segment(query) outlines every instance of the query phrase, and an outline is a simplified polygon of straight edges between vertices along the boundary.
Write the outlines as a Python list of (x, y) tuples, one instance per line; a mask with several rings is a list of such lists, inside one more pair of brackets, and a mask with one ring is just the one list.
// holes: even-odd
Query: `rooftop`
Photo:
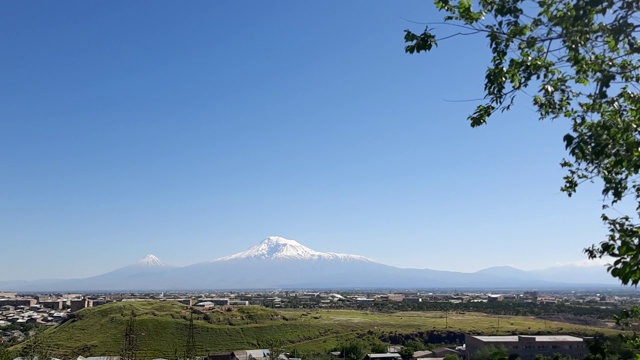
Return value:
[(573, 336), (565, 335), (516, 335), (512, 336), (470, 336), (484, 342), (518, 342), (520, 337), (521, 338), (533, 339), (537, 342), (583, 342), (582, 338)]
[(399, 359), (400, 355), (397, 353), (377, 353), (375, 354), (368, 354), (367, 356), (370, 358), (383, 358), (398, 357)]

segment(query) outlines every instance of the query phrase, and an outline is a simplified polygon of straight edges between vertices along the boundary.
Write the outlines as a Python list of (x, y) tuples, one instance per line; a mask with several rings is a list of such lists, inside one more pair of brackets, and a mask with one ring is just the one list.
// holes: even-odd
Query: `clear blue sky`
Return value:
[(245, 249), (273, 234), (295, 239), (316, 250), (361, 254), (395, 266), (471, 271), (504, 263), (531, 270), (585, 259), (580, 250), (601, 239), (605, 231), (599, 220), (599, 195), (593, 187), (570, 199), (559, 192), (563, 172), (557, 164), (565, 154), (561, 140), (568, 127), (564, 122), (539, 122), (527, 98), (522, 97), (514, 111), (494, 118), (488, 126), (472, 130), (465, 120), (475, 103), (449, 101), (480, 98), (489, 53), (483, 37), (447, 40), (431, 55), (410, 56), (403, 53), (403, 30), (423, 28), (406, 20), (434, 21), (440, 18), (430, 1), (288, 1), (215, 1), (171, 2), (126, 1), (4, 2), (0, 22), (0, 279), (67, 278), (97, 274), (129, 264), (151, 252), (169, 264), (185, 265), (228, 255)]

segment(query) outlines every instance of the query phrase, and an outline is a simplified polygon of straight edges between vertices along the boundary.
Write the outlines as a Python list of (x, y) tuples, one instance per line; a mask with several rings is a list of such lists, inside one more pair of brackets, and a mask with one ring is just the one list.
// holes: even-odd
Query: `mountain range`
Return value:
[(149, 255), (136, 263), (104, 274), (80, 279), (25, 281), (0, 281), (0, 290), (11, 291), (79, 291), (83, 292), (114, 291), (257, 289), (358, 289), (383, 288), (406, 289), (537, 289), (616, 286), (615, 280), (608, 274), (603, 266), (589, 267), (565, 266), (533, 271), (526, 271), (507, 266), (492, 267), (471, 273), (425, 269), (404, 269), (383, 264), (361, 256), (328, 252), (315, 251), (295, 241), (275, 236), (271, 236), (243, 252), (210, 261), (182, 267), (175, 267), (166, 264), (153, 255)]

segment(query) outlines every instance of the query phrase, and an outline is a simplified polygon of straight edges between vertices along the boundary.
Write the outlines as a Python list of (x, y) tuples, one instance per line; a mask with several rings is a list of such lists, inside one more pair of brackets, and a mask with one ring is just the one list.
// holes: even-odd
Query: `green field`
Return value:
[[(228, 311), (216, 310), (210, 313), (194, 315), (195, 333), (198, 356), (209, 352), (246, 349), (280, 347), (301, 352), (327, 352), (341, 341), (369, 332), (369, 337), (385, 333), (409, 334), (419, 332), (460, 332), (485, 335), (520, 333), (524, 334), (553, 333), (592, 335), (597, 333), (614, 334), (612, 330), (538, 320), (530, 317), (494, 316), (476, 313), (452, 313), (430, 312), (408, 312), (386, 313), (345, 310), (292, 310), (276, 311), (260, 307), (249, 306)], [(122, 347), (126, 323), (132, 310), (136, 313), (136, 326), (139, 333), (139, 358), (146, 359), (158, 357), (171, 358), (183, 354), (186, 341), (190, 308), (181, 304), (170, 302), (120, 302), (82, 310), (76, 313), (77, 318), (44, 332), (44, 341), (57, 357), (112, 355), (118, 355)], [(20, 349), (19, 345), (11, 349), (16, 351)]]

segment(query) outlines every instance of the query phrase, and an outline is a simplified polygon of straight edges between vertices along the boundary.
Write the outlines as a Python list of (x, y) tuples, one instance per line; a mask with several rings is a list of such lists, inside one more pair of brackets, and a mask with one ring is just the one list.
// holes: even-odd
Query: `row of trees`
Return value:
[(387, 353), (388, 349), (388, 345), (378, 340), (369, 338), (370, 339), (365, 338), (361, 339), (355, 339), (344, 342), (332, 350), (335, 351), (340, 351), (342, 359), (357, 360), (362, 360), (367, 353)]
[[(391, 344), (383, 342), (376, 338), (376, 333), (368, 333), (370, 334), (361, 335), (358, 339), (354, 339), (341, 343), (331, 351), (340, 352), (342, 358), (352, 360), (361, 360), (369, 353), (387, 353), (388, 349)], [(430, 346), (418, 340), (408, 340), (403, 344), (399, 353), (403, 359), (411, 359), (416, 351), (427, 350)], [(445, 360), (459, 360), (457, 356), (454, 355), (449, 357)]]
[[(636, 353), (633, 347), (618, 336), (613, 338), (598, 338), (590, 340), (589, 344), (589, 353), (584, 360), (628, 360), (637, 359)], [(514, 354), (510, 354), (507, 348), (500, 346), (487, 346), (480, 349), (474, 354), (470, 360), (517, 360), (518, 356)], [(562, 356), (557, 354), (551, 357), (538, 356), (536, 360), (572, 360), (572, 358)]]
[[(628, 360), (637, 359), (634, 349), (619, 337), (613, 338), (602, 338), (591, 340), (589, 347), (589, 353), (584, 360)], [(344, 343), (335, 350), (340, 351), (344, 359), (355, 360), (362, 360), (368, 352), (375, 353), (382, 353), (387, 352), (386, 344), (382, 343), (367, 344), (364, 340), (355, 340)], [(486, 346), (474, 353), (470, 360), (516, 360), (520, 358), (515, 354), (511, 354), (507, 348), (500, 346)], [(416, 351), (425, 349), (425, 344), (417, 342), (406, 343), (400, 353), (401, 357), (406, 360), (411, 359)], [(540, 355), (536, 360), (575, 360), (571, 358), (555, 355), (551, 357), (547, 357)], [(444, 356), (444, 360), (460, 360), (459, 356), (452, 354)]]
[(577, 316), (583, 316), (606, 320), (613, 319), (614, 315), (619, 314), (619, 309), (615, 308), (604, 308), (596, 304), (592, 305), (586, 304), (545, 304), (529, 303), (522, 301), (473, 302), (460, 303), (440, 302), (426, 302), (414, 303), (381, 301), (361, 305), (362, 309), (372, 309), (383, 312), (388, 311), (447, 311), (458, 312), (462, 311), (477, 312), (498, 315), (529, 316), (538, 316), (560, 314), (567, 314)]

